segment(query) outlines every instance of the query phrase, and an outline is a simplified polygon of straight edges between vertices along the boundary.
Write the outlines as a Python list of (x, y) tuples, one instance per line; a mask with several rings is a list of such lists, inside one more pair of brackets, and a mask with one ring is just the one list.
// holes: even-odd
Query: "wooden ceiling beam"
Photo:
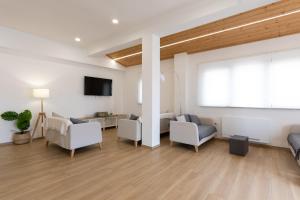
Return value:
[[(298, 33), (300, 33), (300, 13), (296, 13), (296, 14), (285, 16), (245, 27), (220, 33), (215, 35), (210, 36), (171, 46), (167, 47), (161, 49), (161, 60), (172, 58), (176, 53), (186, 52), (190, 54), (210, 50), (258, 41)], [(278, 2), (226, 18), (190, 29), (170, 35), (161, 38), (161, 46), (170, 44), (192, 38), (238, 26), (256, 21), (265, 19), (300, 9), (300, 0), (283, 0)], [(107, 56), (113, 59), (133, 54), (142, 51), (142, 44), (107, 54)], [(142, 56), (141, 54), (117, 60), (117, 62), (127, 67), (135, 65), (141, 64)]]

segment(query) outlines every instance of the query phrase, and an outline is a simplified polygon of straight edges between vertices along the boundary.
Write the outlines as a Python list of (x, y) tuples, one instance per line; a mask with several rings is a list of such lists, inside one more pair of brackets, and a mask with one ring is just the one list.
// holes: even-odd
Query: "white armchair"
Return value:
[(124, 139), (133, 140), (134, 142), (135, 147), (137, 147), (137, 143), (141, 140), (141, 131), (142, 133), (141, 126), (141, 122), (138, 120), (120, 119), (118, 122), (118, 129), (117, 133), (118, 139), (122, 138)]
[(171, 121), (170, 124), (170, 135), (171, 147), (173, 144), (173, 142), (175, 142), (192, 145), (195, 147), (195, 151), (198, 152), (198, 147), (202, 144), (216, 136), (217, 132), (214, 126), (213, 125), (212, 120), (210, 120), (206, 118), (204, 118), (200, 119), (203, 125), (198, 126), (195, 123), (191, 122), (187, 122)]
[(48, 147), (49, 143), (54, 143), (66, 149), (71, 150), (71, 158), (73, 158), (74, 157), (75, 149), (95, 144), (99, 144), (99, 147), (101, 151), (102, 145), (102, 132), (100, 123), (96, 122), (89, 122), (91, 123), (74, 124), (70, 125), (65, 135), (60, 133), (60, 132), (50, 129), (47, 130), (46, 135), (47, 145)]

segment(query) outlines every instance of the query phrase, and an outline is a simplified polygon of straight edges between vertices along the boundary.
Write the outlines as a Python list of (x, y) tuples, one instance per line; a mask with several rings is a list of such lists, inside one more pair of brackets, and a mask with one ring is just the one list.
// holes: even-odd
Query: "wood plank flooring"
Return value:
[(34, 141), (32, 144), (18, 146), (10, 145), (0, 147), (0, 199), (8, 200), (13, 199), (31, 200), (64, 199), (129, 200), (141, 199), (145, 200), (182, 199), (192, 199), (217, 200), (221, 199), (256, 200), (295, 200), (300, 199), (300, 169), (288, 150), (255, 146), (251, 146), (249, 154), (245, 157), (240, 157), (229, 154), (227, 141), (214, 140), (201, 146), (198, 153), (193, 152), (195, 147), (177, 144), (170, 148), (168, 137), (163, 137), (161, 141), (161, 147), (153, 150), (142, 147), (135, 148), (132, 142), (125, 141), (117, 142), (116, 131), (113, 129), (105, 131), (103, 149), (101, 153), (97, 145), (76, 151), (75, 157), (72, 161), (69, 156), (69, 152), (51, 144), (47, 149), (44, 139)]

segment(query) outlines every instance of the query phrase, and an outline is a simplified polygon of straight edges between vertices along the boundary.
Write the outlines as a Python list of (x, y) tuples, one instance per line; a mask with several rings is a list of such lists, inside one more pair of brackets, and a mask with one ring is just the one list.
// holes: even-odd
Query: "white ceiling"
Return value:
[[(82, 39), (81, 46), (86, 46), (114, 34), (122, 33), (140, 26), (144, 26), (147, 22), (153, 21), (153, 19), (170, 11), (194, 3), (201, 1), (199, 0), (0, 0), (0, 26), (4, 26), (15, 29), (20, 31), (27, 32), (53, 40), (74, 45), (74, 37), (79, 37)], [(112, 18), (117, 18), (121, 21), (119, 25), (113, 25), (111, 22)]]

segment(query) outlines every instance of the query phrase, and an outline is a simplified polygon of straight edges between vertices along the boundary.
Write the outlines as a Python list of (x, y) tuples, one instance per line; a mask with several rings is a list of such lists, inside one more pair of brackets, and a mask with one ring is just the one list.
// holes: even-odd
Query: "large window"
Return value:
[(293, 50), (291, 51), (276, 53), (260, 56), (229, 60), (225, 61), (206, 64), (199, 66), (198, 103), (201, 106), (226, 107), (238, 107), (261, 108), (300, 108), (300, 54), (300, 50)]

